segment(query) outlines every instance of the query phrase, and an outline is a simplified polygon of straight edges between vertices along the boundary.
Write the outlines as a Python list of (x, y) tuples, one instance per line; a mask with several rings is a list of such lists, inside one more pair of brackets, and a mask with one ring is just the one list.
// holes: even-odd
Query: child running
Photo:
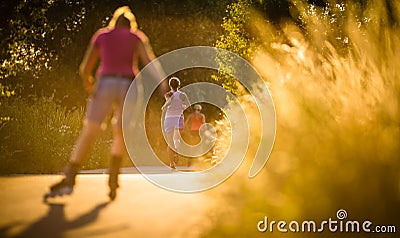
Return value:
[(169, 80), (169, 84), (171, 91), (165, 94), (165, 98), (166, 102), (162, 107), (163, 115), (164, 119), (163, 128), (168, 145), (167, 148), (168, 157), (170, 161), (170, 166), (172, 170), (176, 170), (176, 165), (179, 159), (178, 154), (179, 149), (180, 145), (180, 132), (182, 132), (184, 127), (184, 118), (183, 114), (184, 110), (190, 106), (190, 104), (186, 94), (183, 92), (179, 91), (180, 86), (180, 82), (179, 78), (175, 77), (171, 77)]

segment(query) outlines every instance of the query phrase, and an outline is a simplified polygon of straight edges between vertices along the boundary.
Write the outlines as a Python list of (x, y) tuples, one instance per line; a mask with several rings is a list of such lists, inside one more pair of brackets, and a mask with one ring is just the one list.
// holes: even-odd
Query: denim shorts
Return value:
[(184, 127), (184, 117), (182, 116), (178, 116), (180, 117), (166, 117), (164, 121), (164, 131), (167, 133), (172, 131), (175, 129), (183, 129)]
[(104, 76), (99, 79), (97, 83), (96, 87), (90, 99), (89, 100), (87, 109), (86, 120), (97, 123), (101, 124), (105, 119), (107, 115), (110, 111), (114, 111), (114, 118), (116, 126), (122, 126), (122, 113), (125, 97), (132, 82), (132, 80), (127, 78), (123, 78), (116, 76)]

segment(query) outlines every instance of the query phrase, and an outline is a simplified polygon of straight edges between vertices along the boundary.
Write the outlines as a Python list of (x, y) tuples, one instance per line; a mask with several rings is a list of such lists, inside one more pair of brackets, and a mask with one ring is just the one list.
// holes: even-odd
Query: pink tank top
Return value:
[(137, 35), (128, 28), (121, 28), (107, 29), (101, 29), (94, 35), (92, 39), (92, 43), (99, 48), (100, 56), (100, 64), (97, 72), (97, 76), (100, 76), (109, 74), (129, 76), (134, 76), (133, 66), (133, 62), (136, 45), (139, 39)]

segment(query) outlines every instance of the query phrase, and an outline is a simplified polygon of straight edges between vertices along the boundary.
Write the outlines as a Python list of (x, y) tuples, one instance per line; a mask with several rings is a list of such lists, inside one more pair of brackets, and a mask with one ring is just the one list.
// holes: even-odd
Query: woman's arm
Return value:
[(162, 107), (162, 109), (161, 107), (162, 111), (166, 111), (168, 106), (171, 104), (171, 100), (172, 96), (171, 96), (167, 98), (166, 96), (165, 100), (166, 98), (166, 101)]
[[(154, 62), (151, 66), (152, 66), (149, 71), (152, 77), (158, 81), (156, 82), (161, 82), (160, 89), (162, 94), (163, 94), (168, 91), (168, 86), (167, 82), (163, 79), (165, 78), (165, 73), (161, 66), (158, 62)], [(139, 39), (137, 46), (137, 54), (138, 52), (139, 60), (143, 63), (143, 67), (150, 63), (154, 56), (151, 51), (148, 50), (149, 46), (146, 47), (144, 43), (140, 40)]]
[(95, 66), (99, 59), (99, 49), (91, 43), (90, 43), (87, 49), (83, 59), (80, 65), (80, 67), (79, 71), (80, 75), (83, 80), (83, 84), (86, 91), (91, 92), (94, 82), (94, 78), (92, 75), (93, 70)]
[(188, 98), (186, 94), (185, 93), (181, 93), (180, 96), (181, 97), (183, 110), (186, 110), (189, 106), (190, 108), (190, 103)]
[(156, 58), (151, 46), (150, 41), (146, 34), (142, 31), (138, 29), (138, 30), (135, 31), (135, 33), (143, 43), (148, 54), (150, 59), (152, 60)]

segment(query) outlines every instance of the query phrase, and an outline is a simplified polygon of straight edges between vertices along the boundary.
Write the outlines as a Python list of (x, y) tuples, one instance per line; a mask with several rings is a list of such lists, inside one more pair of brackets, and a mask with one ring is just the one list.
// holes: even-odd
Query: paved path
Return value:
[[(170, 192), (160, 188), (150, 183), (139, 174), (121, 174), (121, 187), (115, 201), (109, 202), (107, 195), (107, 174), (80, 174), (77, 178), (78, 183), (72, 196), (48, 200), (48, 204), (42, 202), (42, 196), (47, 190), (48, 185), (57, 181), (62, 177), (58, 175), (37, 175), (0, 177), (0, 202), (1, 206), (0, 213), (0, 237), (49, 237), (53, 238), (64, 237), (111, 237), (115, 238), (124, 237), (200, 237), (211, 225), (211, 219), (210, 215), (215, 207), (215, 203), (208, 192), (191, 194), (185, 194)], [(166, 171), (157, 171), (163, 176), (174, 180), (174, 175)], [(157, 172), (154, 168), (148, 171)]]

